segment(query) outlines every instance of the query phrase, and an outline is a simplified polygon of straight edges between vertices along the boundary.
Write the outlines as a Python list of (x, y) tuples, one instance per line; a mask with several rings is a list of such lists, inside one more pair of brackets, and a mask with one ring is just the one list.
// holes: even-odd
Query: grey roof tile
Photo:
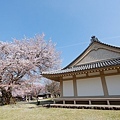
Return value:
[(106, 60), (98, 61), (85, 64), (82, 64), (78, 66), (73, 67), (65, 68), (58, 70), (47, 72), (42, 72), (42, 75), (49, 74), (47, 75), (59, 74), (71, 72), (79, 71), (88, 70), (92, 69), (105, 67), (110, 66), (120, 65), (120, 56), (119, 58), (115, 58)]

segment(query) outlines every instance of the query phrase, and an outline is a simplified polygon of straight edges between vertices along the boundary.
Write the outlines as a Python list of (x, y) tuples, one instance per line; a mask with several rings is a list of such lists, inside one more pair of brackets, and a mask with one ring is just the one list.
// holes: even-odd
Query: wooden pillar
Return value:
[(76, 79), (76, 75), (73, 75), (73, 85), (74, 93), (74, 97), (77, 97), (77, 88)]
[(118, 67), (117, 71), (120, 75), (120, 69)]
[(91, 100), (89, 100), (89, 105), (91, 105)]
[(110, 105), (110, 103), (108, 99), (107, 101), (107, 105)]
[(60, 87), (61, 95), (59, 96), (63, 97), (63, 80), (61, 76), (60, 79)]
[(106, 82), (104, 72), (102, 72), (104, 71), (100, 72), (102, 85), (105, 98), (106, 97), (110, 96), (109, 95)]
[(74, 104), (76, 104), (76, 100), (74, 100)]
[(63, 104), (65, 104), (65, 100), (63, 100)]

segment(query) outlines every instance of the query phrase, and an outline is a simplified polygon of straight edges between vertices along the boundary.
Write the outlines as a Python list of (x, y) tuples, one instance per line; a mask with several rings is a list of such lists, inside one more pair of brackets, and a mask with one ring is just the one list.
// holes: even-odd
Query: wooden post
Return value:
[(101, 74), (101, 79), (103, 90), (105, 98), (106, 97), (108, 97), (109, 96), (107, 87), (105, 77), (103, 71), (99, 74)]
[(61, 76), (60, 79), (60, 88), (61, 92), (60, 97), (63, 97), (63, 80)]
[(107, 101), (107, 105), (110, 105), (110, 103), (108, 99)]
[(65, 100), (63, 100), (63, 104), (65, 104)]
[(91, 100), (89, 100), (89, 105), (91, 105)]
[(76, 101), (74, 99), (74, 104), (76, 104)]
[(76, 79), (76, 75), (73, 75), (73, 83), (74, 93), (74, 97), (77, 97), (77, 88)]

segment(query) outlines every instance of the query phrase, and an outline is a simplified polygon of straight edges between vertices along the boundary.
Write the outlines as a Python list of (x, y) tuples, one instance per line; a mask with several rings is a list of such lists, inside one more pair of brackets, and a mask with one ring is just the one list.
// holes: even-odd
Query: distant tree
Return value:
[(50, 41), (45, 41), (44, 38), (44, 34), (40, 35), (36, 35), (32, 38), (25, 38), (21, 40), (18, 40), (14, 39), (14, 41), (12, 43), (0, 42), (0, 90), (2, 94), (2, 98), (3, 104), (10, 104), (10, 100), (12, 97), (13, 92), (16, 90), (19, 94), (23, 94), (26, 92), (31, 92), (31, 85), (33, 85), (33, 83), (41, 79), (40, 73), (43, 71), (54, 69), (58, 68), (60, 64), (60, 54), (55, 48), (55, 44), (54, 44)]
[(59, 97), (60, 95), (60, 83), (55, 81), (47, 80), (45, 83), (45, 88), (46, 92), (50, 92), (51, 93), (53, 97)]

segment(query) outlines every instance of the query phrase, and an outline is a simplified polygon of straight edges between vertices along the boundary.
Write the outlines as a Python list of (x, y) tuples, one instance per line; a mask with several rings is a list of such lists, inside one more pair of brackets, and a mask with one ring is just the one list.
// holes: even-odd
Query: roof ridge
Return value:
[(110, 47), (116, 48), (120, 49), (120, 47), (108, 44), (101, 42), (99, 43), (103, 43), (101, 44), (106, 45)]
[(90, 42), (100, 42), (97, 37), (93, 36), (92, 36), (90, 40), (92, 41)]
[(120, 50), (120, 47), (119, 47), (105, 43), (101, 42), (97, 37), (93, 36), (91, 38), (91, 43), (94, 42), (96, 42), (106, 45), (110, 47), (119, 48)]

